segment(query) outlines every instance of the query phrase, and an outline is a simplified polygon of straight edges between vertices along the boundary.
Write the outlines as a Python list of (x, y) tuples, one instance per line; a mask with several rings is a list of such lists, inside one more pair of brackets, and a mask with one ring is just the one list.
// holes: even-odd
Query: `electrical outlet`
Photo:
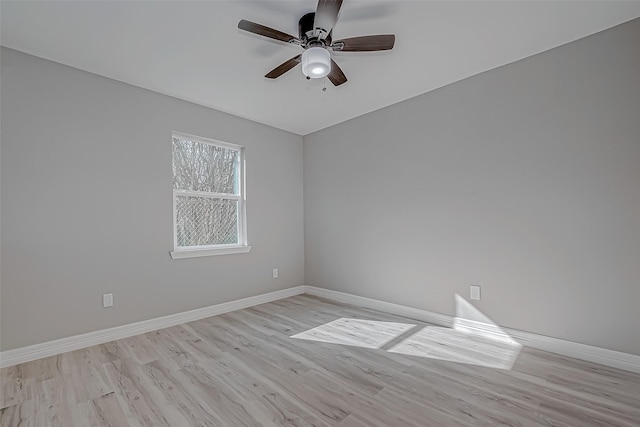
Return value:
[(272, 272), (272, 277), (275, 279), (279, 278), (279, 273), (278, 268), (274, 268)]
[(480, 286), (475, 285), (471, 285), (470, 288), (470, 299), (475, 300), (480, 300), (481, 298), (481, 290)]
[(107, 294), (103, 294), (103, 308), (112, 307), (113, 305), (113, 294), (111, 293)]

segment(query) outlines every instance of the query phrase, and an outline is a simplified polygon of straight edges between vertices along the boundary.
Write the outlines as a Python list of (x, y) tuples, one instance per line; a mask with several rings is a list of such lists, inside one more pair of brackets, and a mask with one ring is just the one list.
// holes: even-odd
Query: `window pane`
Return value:
[(177, 243), (179, 247), (199, 246), (225, 244), (239, 244), (238, 233), (238, 200), (232, 200), (202, 197), (176, 195), (176, 211)]
[(173, 183), (174, 189), (232, 194), (239, 194), (239, 150), (230, 148), (221, 147), (206, 143), (193, 141), (173, 136)]

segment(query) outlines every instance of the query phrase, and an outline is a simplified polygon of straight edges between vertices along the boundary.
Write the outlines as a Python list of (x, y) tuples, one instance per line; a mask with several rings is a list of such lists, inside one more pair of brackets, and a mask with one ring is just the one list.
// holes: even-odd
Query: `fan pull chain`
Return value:
[(326, 87), (326, 79), (327, 81), (326, 76), (323, 80), (323, 86), (322, 91), (325, 92), (326, 92), (327, 88)]

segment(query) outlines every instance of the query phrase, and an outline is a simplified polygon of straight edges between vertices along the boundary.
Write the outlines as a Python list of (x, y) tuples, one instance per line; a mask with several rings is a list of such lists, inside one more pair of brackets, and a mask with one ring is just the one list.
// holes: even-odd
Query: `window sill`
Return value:
[(208, 249), (197, 249), (189, 250), (171, 251), (170, 254), (173, 259), (192, 258), (197, 257), (212, 256), (234, 254), (247, 253), (251, 250), (251, 246), (230, 246), (232, 247), (227, 247)]

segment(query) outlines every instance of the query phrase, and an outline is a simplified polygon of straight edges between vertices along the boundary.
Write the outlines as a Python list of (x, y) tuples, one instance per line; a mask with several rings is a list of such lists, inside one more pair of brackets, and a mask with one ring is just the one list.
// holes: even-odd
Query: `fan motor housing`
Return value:
[(301, 17), (298, 24), (299, 38), (303, 40), (305, 44), (305, 48), (313, 46), (326, 46), (331, 44), (331, 34), (327, 35), (324, 39), (320, 39), (319, 34), (316, 33), (314, 27), (315, 16), (315, 12), (310, 12)]

